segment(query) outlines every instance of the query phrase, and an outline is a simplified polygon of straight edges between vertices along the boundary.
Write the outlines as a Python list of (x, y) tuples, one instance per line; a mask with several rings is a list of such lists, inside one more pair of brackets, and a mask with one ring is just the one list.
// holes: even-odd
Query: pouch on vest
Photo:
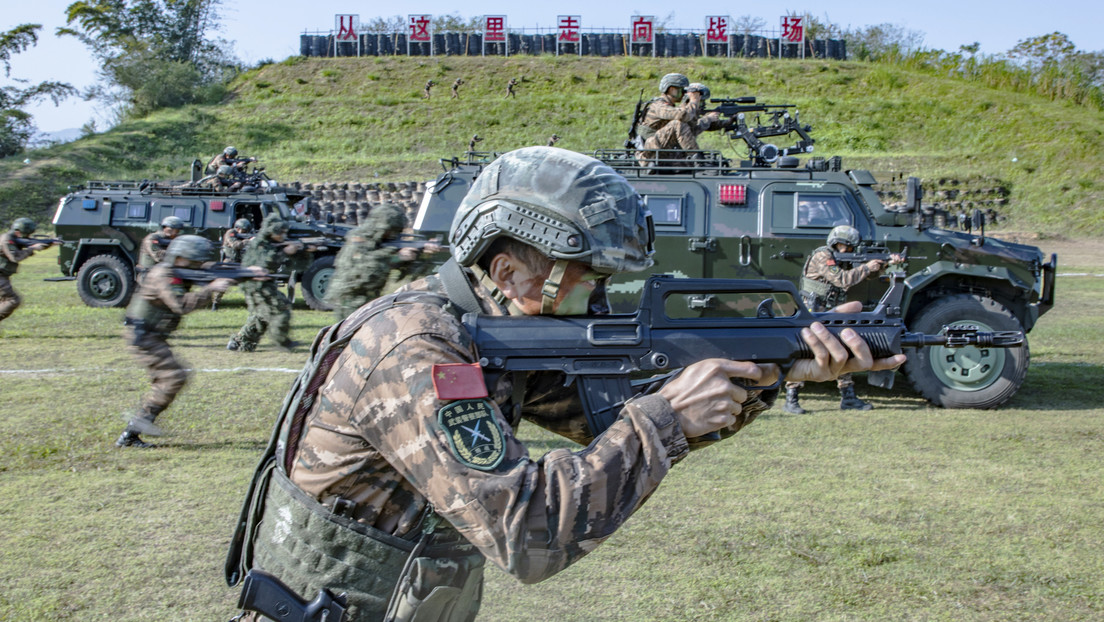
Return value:
[(467, 622), (474, 619), (478, 612), (481, 599), (484, 558), (480, 553), (456, 558), (440, 558), (418, 557), (411, 560), (408, 572), (391, 600), (385, 622)]

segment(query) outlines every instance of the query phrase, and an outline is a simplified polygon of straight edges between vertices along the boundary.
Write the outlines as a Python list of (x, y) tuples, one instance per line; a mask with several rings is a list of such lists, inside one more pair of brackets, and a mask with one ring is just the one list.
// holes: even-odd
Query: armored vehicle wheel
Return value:
[(136, 286), (132, 269), (124, 261), (113, 255), (104, 254), (92, 257), (82, 265), (77, 276), (77, 288), (80, 297), (85, 304), (91, 307), (123, 307), (127, 305)]
[[(947, 408), (996, 408), (1010, 399), (1022, 385), (1029, 365), (1029, 349), (1026, 339), (1023, 347), (982, 349), (972, 347), (952, 349), (935, 346), (908, 353), (904, 371), (914, 388), (932, 403)], [(992, 299), (968, 294), (961, 294), (935, 300), (926, 306), (909, 325), (909, 330), (931, 334), (939, 333), (943, 326), (976, 325), (982, 331), (1023, 330), (1020, 322), (1007, 308)]]
[(329, 311), (334, 308), (324, 300), (329, 281), (334, 272), (334, 255), (317, 258), (304, 273), (300, 281), (302, 292), (308, 306), (312, 309), (322, 311)]

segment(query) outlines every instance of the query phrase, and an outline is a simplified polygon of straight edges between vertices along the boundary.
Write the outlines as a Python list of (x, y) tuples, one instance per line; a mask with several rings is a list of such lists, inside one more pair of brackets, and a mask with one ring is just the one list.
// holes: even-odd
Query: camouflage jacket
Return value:
[(35, 252), (28, 248), (22, 249), (18, 248), (13, 240), (13, 233), (9, 231), (0, 235), (0, 276), (13, 276), (18, 270), (18, 263), (31, 256)]
[[(279, 273), (287, 263), (296, 259), (308, 256), (307, 252), (303, 250), (291, 255), (287, 254), (281, 246), (260, 234), (248, 241), (241, 259), (241, 263), (248, 266), (258, 266), (270, 273)], [(241, 283), (239, 287), (244, 291), (257, 291), (266, 286), (275, 287), (272, 281), (249, 280)]]
[(852, 268), (850, 264), (842, 265), (835, 261), (831, 247), (824, 246), (815, 250), (806, 262), (802, 272), (803, 277), (800, 288), (807, 298), (815, 298), (817, 310), (834, 306), (844, 301), (847, 290), (876, 273), (864, 264)]
[(170, 239), (161, 231), (156, 231), (146, 236), (141, 242), (139, 254), (139, 266), (144, 269), (149, 269), (163, 261), (168, 245), (164, 242)]
[[(530, 374), (525, 381), (522, 418), (588, 446), (575, 452), (561, 447), (534, 461), (505, 416), (515, 395), (512, 376), (486, 387), (472, 339), (458, 319), (444, 307), (443, 284), (434, 274), (361, 308), (346, 323), (380, 310), (367, 319), (337, 357), (305, 414), (303, 430), (285, 437), (300, 439), (291, 456), (285, 456), (292, 482), (326, 506), (349, 508), (352, 519), (402, 537), (415, 528), (427, 503), (500, 568), (526, 582), (536, 582), (557, 573), (598, 546), (629, 518), (656, 488), (673, 464), (687, 453), (688, 443), (667, 400), (657, 395), (637, 396), (626, 403), (620, 419), (596, 439), (590, 438), (575, 387), (564, 387), (561, 373)], [(485, 288), (473, 286), (485, 313), (496, 315), (506, 313)], [(450, 375), (455, 368), (469, 372), (464, 381)]]
[(667, 97), (658, 97), (647, 104), (638, 132), (645, 131), (643, 135), (650, 135), (661, 129), (672, 121), (678, 121), (694, 125), (696, 127), (698, 116), (698, 106), (690, 102), (687, 102), (677, 106), (671, 103)]
[(379, 230), (375, 222), (369, 220), (349, 232), (345, 237), (345, 244), (336, 256), (334, 265), (335, 271), (328, 286), (328, 294), (339, 295), (344, 292), (365, 288), (377, 290), (372, 297), (379, 296), (379, 289), (385, 285), (391, 268), (401, 268), (412, 263), (401, 260), (398, 255), (399, 248), (381, 245), (384, 232)]
[(214, 292), (208, 286), (191, 292), (191, 284), (177, 277), (172, 266), (167, 263), (159, 263), (147, 272), (138, 291), (132, 298), (126, 310), (126, 317), (130, 320), (140, 320), (148, 331), (169, 334), (178, 327), (181, 317), (186, 314), (209, 305)]
[(250, 239), (238, 237), (238, 233), (236, 229), (229, 229), (224, 234), (222, 240), (222, 252), (223, 260), (229, 262), (240, 263), (242, 259), (245, 249)]

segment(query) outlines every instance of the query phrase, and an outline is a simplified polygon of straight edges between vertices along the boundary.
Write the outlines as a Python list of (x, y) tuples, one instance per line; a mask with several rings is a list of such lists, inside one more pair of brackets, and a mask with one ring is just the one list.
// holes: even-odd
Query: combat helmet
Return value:
[(185, 225), (184, 221), (180, 218), (175, 216), (167, 216), (161, 221), (160, 226), (163, 228), (170, 228), (180, 230), (184, 229)]
[(253, 232), (253, 226), (251, 221), (245, 218), (241, 218), (236, 220), (234, 224), (234, 228), (243, 230), (246, 232)]
[(666, 94), (668, 88), (674, 86), (686, 89), (689, 85), (689, 80), (685, 75), (677, 73), (669, 73), (662, 77), (659, 84), (659, 90), (661, 94)]
[(11, 229), (14, 231), (18, 231), (24, 235), (30, 235), (37, 229), (35, 222), (29, 218), (23, 217), (14, 220)]
[(234, 158), (238, 155), (238, 151), (234, 146), (228, 146), (224, 149), (223, 153), (226, 157), (230, 158)]
[(272, 217), (267, 219), (263, 222), (259, 233), (262, 237), (266, 237), (270, 235), (277, 235), (286, 233), (289, 231), (290, 227), (288, 223), (282, 219), (277, 217)]
[(623, 177), (607, 165), (592, 157), (556, 147), (534, 146), (508, 152), (489, 164), (478, 177), (457, 209), (449, 234), (451, 253), (460, 265), (472, 267), (498, 237), (512, 238), (535, 248), (550, 259), (577, 261), (588, 265), (596, 272), (607, 274), (644, 270), (653, 264), (654, 227), (651, 216), (638, 193)]
[(859, 231), (855, 228), (849, 225), (840, 225), (833, 228), (830, 232), (827, 238), (827, 245), (832, 246), (838, 243), (843, 243), (849, 246), (854, 247), (858, 245), (861, 239)]
[(181, 235), (171, 241), (166, 250), (164, 261), (172, 264), (177, 257), (182, 257), (191, 261), (201, 263), (214, 260), (214, 245), (207, 239), (197, 235)]
[(217, 177), (222, 178), (229, 177), (233, 172), (233, 168), (229, 165), (220, 165), (217, 170)]

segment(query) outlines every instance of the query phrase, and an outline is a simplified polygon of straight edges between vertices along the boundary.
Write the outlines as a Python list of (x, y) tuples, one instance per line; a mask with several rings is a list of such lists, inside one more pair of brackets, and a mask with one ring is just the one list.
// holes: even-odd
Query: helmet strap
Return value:
[(507, 306), (509, 302), (505, 295), (499, 289), (488, 273), (477, 264), (473, 264), (470, 269), (477, 278), (481, 285), (487, 289), (494, 301), (503, 306)]
[(542, 300), (541, 313), (548, 315), (553, 313), (556, 299), (569, 262), (563, 259), (557, 259), (553, 266), (549, 276), (546, 280), (542, 289)]

